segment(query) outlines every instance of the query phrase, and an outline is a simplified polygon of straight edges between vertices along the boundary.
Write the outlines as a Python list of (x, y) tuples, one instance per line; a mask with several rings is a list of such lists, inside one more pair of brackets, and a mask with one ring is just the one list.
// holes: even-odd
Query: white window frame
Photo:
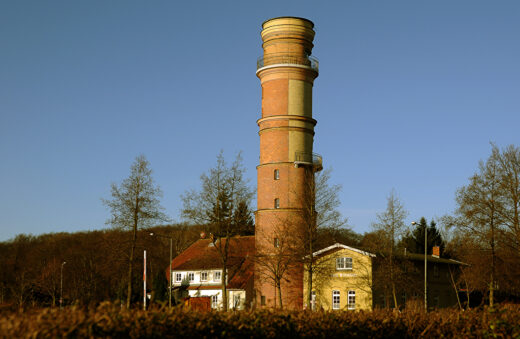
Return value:
[(193, 282), (195, 279), (195, 274), (193, 273), (188, 273), (188, 280), (189, 282)]
[(216, 294), (211, 296), (211, 306), (213, 309), (217, 309), (219, 307), (218, 294)]
[(312, 291), (311, 294), (311, 310), (316, 310), (316, 291)]
[(338, 290), (333, 290), (332, 293), (332, 309), (335, 310), (339, 310), (340, 308), (340, 291)]
[(208, 272), (204, 272), (206, 271), (200, 273), (200, 281), (207, 281), (208, 279)]
[(336, 269), (339, 270), (352, 270), (353, 262), (353, 261), (352, 257), (343, 257), (339, 258), (336, 258)]
[(213, 276), (213, 280), (216, 281), (221, 281), (221, 272), (219, 271), (215, 271)]
[(240, 294), (235, 294), (233, 298), (233, 308), (238, 309), (240, 305), (241, 299), (241, 298)]
[(182, 273), (175, 273), (175, 282), (182, 282)]
[(348, 310), (355, 310), (355, 306), (356, 304), (355, 300), (356, 296), (355, 290), (349, 290), (348, 293), (347, 298), (348, 304), (347, 306)]

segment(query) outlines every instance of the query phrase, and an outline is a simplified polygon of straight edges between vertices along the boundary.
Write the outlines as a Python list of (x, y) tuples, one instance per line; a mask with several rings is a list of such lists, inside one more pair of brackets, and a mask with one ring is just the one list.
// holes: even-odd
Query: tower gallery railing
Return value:
[(295, 165), (309, 165), (313, 166), (316, 171), (321, 171), (323, 168), (323, 163), (322, 156), (318, 154), (298, 151), (296, 152), (295, 153), (295, 162), (294, 160)]
[(306, 57), (298, 55), (279, 55), (277, 56), (259, 57), (257, 61), (257, 70), (263, 67), (271, 65), (280, 64), (292, 64), (308, 66), (317, 72), (319, 71), (319, 63), (318, 59), (312, 56), (308, 56)]

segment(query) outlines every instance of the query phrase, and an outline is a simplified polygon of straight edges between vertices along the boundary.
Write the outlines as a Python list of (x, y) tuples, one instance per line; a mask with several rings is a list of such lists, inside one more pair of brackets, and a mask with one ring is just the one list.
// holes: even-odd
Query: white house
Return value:
[[(220, 255), (215, 246), (221, 246), (218, 242), (214, 245), (210, 239), (200, 239), (172, 260), (172, 280), (174, 289), (179, 289), (185, 284), (190, 297), (211, 297), (211, 306), (215, 309), (222, 308), (223, 269)], [(230, 239), (228, 254), (228, 269), (227, 286), (229, 309), (242, 309), (249, 308), (253, 298), (253, 271), (254, 265), (253, 261), (255, 248), (253, 235), (243, 237), (234, 237)]]

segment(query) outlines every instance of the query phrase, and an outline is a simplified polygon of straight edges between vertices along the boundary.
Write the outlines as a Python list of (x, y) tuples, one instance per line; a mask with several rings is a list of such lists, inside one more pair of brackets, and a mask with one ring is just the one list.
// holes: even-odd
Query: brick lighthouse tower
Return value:
[(256, 219), (256, 250), (259, 258), (255, 267), (256, 306), (261, 307), (279, 307), (281, 302), (284, 308), (303, 309), (303, 266), (300, 261), (303, 250), (305, 228), (308, 224), (306, 209), (314, 207), (314, 194), (309, 207), (309, 193), (314, 184), (314, 173), (322, 169), (321, 157), (313, 153), (314, 127), (316, 123), (312, 116), (312, 89), (314, 80), (318, 75), (318, 61), (311, 56), (314, 35), (313, 24), (309, 19), (291, 17), (280, 17), (267, 20), (262, 24), (263, 56), (258, 61), (256, 74), (261, 81), (262, 93), (262, 117), (258, 120), (260, 141), (260, 162), (257, 168), (258, 189)]

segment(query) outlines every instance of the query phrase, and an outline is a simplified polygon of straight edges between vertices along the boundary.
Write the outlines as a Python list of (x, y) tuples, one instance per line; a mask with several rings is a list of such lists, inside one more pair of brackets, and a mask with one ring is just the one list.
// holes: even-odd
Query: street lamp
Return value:
[(169, 271), (169, 306), (171, 309), (172, 291), (172, 246), (172, 242), (173, 238), (169, 236), (162, 235), (152, 232), (151, 231), (150, 236), (155, 236), (169, 239), (170, 241), (170, 252)]
[[(424, 234), (425, 232), (424, 259), (424, 304), (425, 310), (427, 313), (428, 308), (427, 301), (427, 228), (425, 224)], [(413, 225), (417, 225), (417, 224), (414, 220), (410, 223)]]
[(62, 308), (63, 302), (63, 268), (66, 263), (65, 260), (61, 265), (60, 282), (60, 309)]

